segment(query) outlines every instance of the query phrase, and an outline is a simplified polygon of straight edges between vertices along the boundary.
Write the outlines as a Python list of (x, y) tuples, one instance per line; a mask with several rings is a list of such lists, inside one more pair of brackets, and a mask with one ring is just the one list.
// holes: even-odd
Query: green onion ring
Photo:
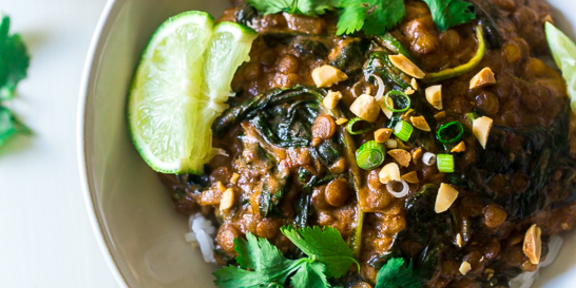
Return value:
[[(441, 125), (437, 132), (437, 137), (439, 141), (443, 144), (449, 144), (454, 143), (460, 140), (464, 132), (464, 129), (461, 123), (457, 121), (453, 121), (446, 124)], [(452, 126), (457, 126), (455, 127), (459, 129), (459, 134), (456, 136), (450, 139), (444, 139), (442, 136), (442, 131)]]
[[(362, 118), (357, 117), (352, 119), (347, 123), (346, 129), (350, 135), (358, 135), (369, 131), (373, 128), (373, 124), (362, 119)], [(360, 122), (364, 122), (368, 124), (369, 125), (365, 128), (360, 130), (354, 130), (354, 125)]]
[(356, 152), (356, 157), (357, 163), (359, 167), (365, 170), (371, 170), (378, 167), (384, 162), (386, 154), (386, 148), (385, 144), (381, 143), (372, 140), (363, 144)]
[[(390, 111), (395, 112), (403, 112), (407, 111), (410, 107), (411, 105), (411, 101), (410, 97), (403, 92), (402, 91), (394, 90), (390, 90), (385, 96), (384, 102), (386, 106)], [(405, 99), (405, 103), (406, 103), (405, 107), (400, 109), (395, 109), (392, 107), (390, 107), (387, 101), (392, 96), (400, 96), (400, 97)], [(391, 100), (394, 102), (394, 99)]]
[(400, 139), (405, 142), (409, 141), (409, 140), (412, 135), (414, 128), (408, 123), (405, 121), (401, 120), (395, 125), (393, 134)]

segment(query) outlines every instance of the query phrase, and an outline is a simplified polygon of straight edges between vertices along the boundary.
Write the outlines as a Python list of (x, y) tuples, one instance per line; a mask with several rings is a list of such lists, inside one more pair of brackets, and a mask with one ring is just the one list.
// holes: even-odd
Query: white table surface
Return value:
[(87, 215), (80, 184), (76, 152), (76, 120), (79, 85), (89, 44), (96, 25), (106, 0), (0, 0), (0, 10), (12, 17), (12, 31), (20, 32), (33, 56), (28, 78), (18, 86), (19, 99), (10, 104), (21, 118), (36, 134), (32, 137), (20, 136), (0, 150), (0, 287), (56, 287), (60, 288), (73, 287), (118, 287), (99, 250)]

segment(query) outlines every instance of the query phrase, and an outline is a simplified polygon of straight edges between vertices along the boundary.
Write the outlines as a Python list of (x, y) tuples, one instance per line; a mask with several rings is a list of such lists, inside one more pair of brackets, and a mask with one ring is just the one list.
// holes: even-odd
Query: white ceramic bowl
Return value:
[[(205, 264), (199, 252), (192, 250), (184, 240), (184, 234), (188, 231), (186, 219), (176, 213), (166, 190), (160, 183), (155, 174), (144, 162), (133, 147), (128, 134), (125, 113), (125, 101), (130, 81), (142, 51), (153, 32), (165, 19), (180, 12), (194, 9), (207, 11), (217, 17), (228, 4), (227, 0), (109, 0), (97, 30), (89, 53), (80, 97), (79, 118), (79, 152), (80, 168), (86, 201), (95, 231), (103, 252), (120, 286), (134, 288), (213, 287), (211, 273), (216, 266)], [(543, 271), (542, 277), (535, 287), (576, 287), (576, 234), (565, 235), (566, 243), (557, 262)], [(576, 3), (572, 0), (549, 0), (555, 10), (560, 27), (573, 37), (576, 24)]]

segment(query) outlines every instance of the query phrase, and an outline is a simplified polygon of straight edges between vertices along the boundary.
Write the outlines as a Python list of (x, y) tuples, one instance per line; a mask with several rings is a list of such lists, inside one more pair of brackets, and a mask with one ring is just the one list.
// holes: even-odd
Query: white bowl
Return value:
[[(228, 0), (109, 0), (97, 30), (88, 56), (80, 98), (79, 117), (79, 160), (86, 201), (93, 225), (102, 250), (120, 286), (134, 288), (213, 287), (211, 273), (216, 266), (205, 264), (199, 252), (192, 250), (184, 240), (184, 234), (188, 231), (187, 219), (177, 214), (167, 192), (151, 169), (147, 166), (133, 147), (128, 134), (125, 113), (125, 101), (130, 81), (142, 51), (153, 32), (165, 19), (180, 12), (194, 9), (207, 11), (216, 17), (228, 4)], [(535, 287), (576, 287), (576, 234), (565, 235), (566, 243), (556, 263), (543, 271), (541, 279)], [(560, 27), (572, 37), (576, 26), (576, 3), (571, 0), (551, 0), (550, 3), (565, 14), (557, 13)], [(572, 25), (565, 19), (571, 19)]]

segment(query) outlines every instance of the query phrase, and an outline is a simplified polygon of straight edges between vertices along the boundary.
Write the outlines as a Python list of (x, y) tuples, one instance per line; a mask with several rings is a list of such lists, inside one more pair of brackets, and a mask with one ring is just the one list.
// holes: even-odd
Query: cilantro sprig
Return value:
[(350, 34), (362, 30), (368, 35), (381, 35), (393, 28), (402, 20), (406, 13), (406, 11), (403, 0), (350, 0), (345, 2), (343, 12), (339, 19), (337, 26), (337, 35)]
[(316, 226), (312, 228), (308, 227), (304, 229), (298, 230), (294, 229), (290, 226), (281, 229), (282, 233), (296, 245), (302, 251), (311, 258), (313, 257), (321, 263), (325, 263), (327, 270), (326, 274), (328, 278), (339, 278), (345, 275), (351, 265), (358, 262), (353, 257), (353, 252), (343, 240), (338, 230), (332, 227), (327, 227), (323, 230)]
[(259, 239), (250, 233), (245, 234), (247, 239), (235, 239), (235, 250), (238, 254), (236, 260), (240, 267), (230, 266), (217, 270), (214, 274), (216, 278), (215, 285), (225, 288), (260, 287), (282, 287), (289, 277), (291, 286), (295, 288), (318, 287), (330, 287), (328, 279), (342, 277), (354, 263), (359, 264), (352, 256), (353, 252), (347, 245), (337, 230), (332, 227), (321, 228), (317, 227), (297, 230), (290, 227), (284, 227), (280, 231), (309, 257), (294, 260), (285, 258), (281, 252), (267, 240), (262, 238)]
[(472, 5), (470, 3), (460, 0), (422, 0), (427, 3), (430, 8), (432, 15), (432, 17), (439, 31), (443, 32), (452, 27), (469, 22), (476, 18), (476, 15), (471, 10)]
[[(285, 12), (292, 14), (316, 17), (324, 14), (328, 11), (337, 11), (341, 14), (337, 24), (337, 35), (350, 34), (363, 30), (368, 36), (381, 35), (398, 25), (407, 12), (403, 0), (247, 0), (251, 5), (264, 15)], [(424, 0), (430, 8), (434, 22), (440, 31), (443, 32), (452, 27), (469, 22), (475, 18), (475, 14), (470, 10), (471, 4), (461, 0)]]
[(9, 34), (10, 26), (10, 18), (5, 15), (0, 23), (0, 147), (4, 144), (18, 133), (29, 134), (30, 130), (24, 124), (20, 122), (10, 109), (5, 106), (5, 101), (10, 100), (14, 97), (14, 93), (19, 82), (27, 77), (27, 71), (30, 61), (26, 47), (19, 34)]
[(412, 260), (407, 266), (403, 258), (392, 258), (384, 265), (378, 273), (376, 280), (377, 282), (375, 288), (420, 288), (422, 287), (420, 270), (414, 270)]
[(346, 2), (346, 0), (248, 0), (247, 2), (255, 8), (261, 13), (265, 15), (269, 14), (273, 14), (281, 12), (286, 12), (295, 15), (302, 15), (316, 17), (325, 14), (327, 10), (334, 10), (342, 7), (342, 2)]

